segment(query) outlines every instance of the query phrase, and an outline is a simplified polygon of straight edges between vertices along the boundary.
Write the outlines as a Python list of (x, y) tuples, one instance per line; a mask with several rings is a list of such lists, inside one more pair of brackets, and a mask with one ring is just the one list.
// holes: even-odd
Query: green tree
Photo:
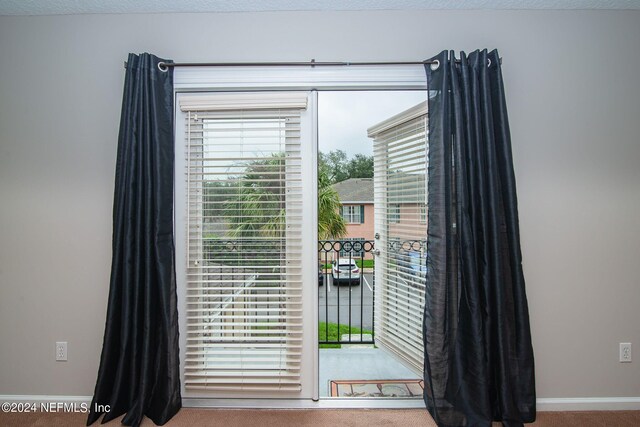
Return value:
[(319, 172), (325, 173), (328, 180), (332, 184), (352, 178), (373, 178), (374, 166), (373, 157), (360, 154), (356, 154), (353, 158), (348, 159), (346, 153), (342, 150), (334, 150), (327, 153), (319, 152), (318, 163)]
[[(223, 222), (228, 226), (226, 234), (230, 238), (282, 238), (286, 219), (285, 208), (285, 157), (281, 154), (274, 154), (272, 157), (254, 162), (247, 166), (244, 175), (239, 179), (226, 182), (205, 182), (204, 195), (204, 215), (214, 217), (223, 216)], [(339, 213), (341, 204), (337, 193), (333, 188), (325, 168), (319, 167), (318, 172), (318, 234), (321, 239), (338, 238), (346, 234), (345, 222)]]
[(347, 170), (348, 178), (373, 178), (374, 168), (373, 156), (368, 156), (361, 154), (356, 154), (348, 163), (346, 168)]
[(284, 195), (285, 189), (285, 157), (281, 154), (274, 154), (270, 158), (252, 162), (246, 169), (244, 176), (237, 185), (236, 190), (226, 202), (225, 207), (226, 222), (230, 225), (229, 236), (236, 238), (245, 238), (268, 237), (277, 238), (282, 237), (284, 231), (285, 215), (285, 199)]
[(340, 214), (341, 203), (338, 194), (333, 187), (331, 182), (325, 169), (318, 167), (318, 237), (322, 240), (343, 237), (346, 233), (346, 228), (344, 220)]
[(348, 162), (346, 154), (343, 150), (334, 150), (327, 153), (319, 153), (319, 168), (325, 171), (331, 184), (342, 181), (348, 178), (347, 167)]

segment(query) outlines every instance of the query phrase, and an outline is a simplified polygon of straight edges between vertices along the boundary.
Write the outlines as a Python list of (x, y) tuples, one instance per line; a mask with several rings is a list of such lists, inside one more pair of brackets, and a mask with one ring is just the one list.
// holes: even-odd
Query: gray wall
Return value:
[[(496, 11), (361, 12), (0, 17), (0, 394), (92, 395), (99, 360), (108, 292), (113, 182), (124, 61), (128, 52), (147, 51), (179, 61), (375, 60), (413, 60), (427, 58), (446, 48), (470, 50), (480, 47), (497, 47), (501, 52), (510, 113), (521, 218), (521, 232), (537, 368), (538, 397), (640, 396), (640, 353), (633, 364), (618, 364), (618, 342), (629, 341), (640, 351), (640, 216), (640, 83), (640, 13), (636, 11), (603, 12), (573, 11)], [(54, 362), (54, 341), (69, 341), (69, 362)]]

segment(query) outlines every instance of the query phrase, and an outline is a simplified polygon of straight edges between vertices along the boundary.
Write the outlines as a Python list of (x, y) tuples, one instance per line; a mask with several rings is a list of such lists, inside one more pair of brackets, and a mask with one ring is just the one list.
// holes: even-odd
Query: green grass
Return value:
[(356, 264), (361, 268), (373, 268), (374, 266), (374, 259), (369, 259), (359, 260), (360, 259), (356, 260)]
[[(373, 268), (375, 264), (374, 261), (376, 260), (372, 259), (363, 259), (365, 260), (356, 259), (355, 261), (357, 266), (360, 268)], [(328, 263), (324, 265), (325, 270), (326, 269), (331, 269), (332, 267), (332, 263)]]
[[(319, 322), (318, 327), (318, 336), (320, 341), (338, 341), (343, 334), (360, 334), (361, 332), (364, 334), (371, 334), (372, 332), (368, 330), (365, 330), (352, 326), (350, 330), (348, 325), (332, 323)], [(319, 348), (341, 348), (341, 344), (320, 344)]]

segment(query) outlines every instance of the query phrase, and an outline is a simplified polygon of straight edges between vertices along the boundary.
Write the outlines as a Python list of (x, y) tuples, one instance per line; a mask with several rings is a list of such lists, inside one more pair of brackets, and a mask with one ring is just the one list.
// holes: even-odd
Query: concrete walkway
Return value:
[(319, 394), (321, 398), (330, 396), (329, 381), (334, 380), (382, 380), (389, 379), (393, 380), (420, 379), (418, 376), (395, 359), (379, 348), (343, 348), (339, 349), (319, 349)]

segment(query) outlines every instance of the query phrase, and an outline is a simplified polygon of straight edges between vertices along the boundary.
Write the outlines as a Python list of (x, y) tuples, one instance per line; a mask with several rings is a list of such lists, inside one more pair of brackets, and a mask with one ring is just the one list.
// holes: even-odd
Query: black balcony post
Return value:
[[(349, 303), (348, 312), (348, 316), (349, 320), (348, 327), (349, 325), (348, 332), (348, 342), (351, 343), (352, 339), (351, 335), (352, 325), (352, 272), (351, 268), (349, 269), (348, 286), (349, 291), (348, 298)], [(349, 265), (351, 265), (352, 259), (352, 250), (350, 250), (349, 253)], [(351, 244), (351, 249), (353, 248), (353, 244)]]
[(360, 256), (361, 265), (360, 268), (360, 298), (361, 296), (360, 303), (360, 322), (361, 326), (360, 331), (360, 342), (364, 341), (363, 340), (364, 320), (363, 316), (364, 312), (363, 310), (364, 304), (364, 280), (365, 282), (364, 273), (364, 247), (361, 247)]
[(328, 252), (324, 250), (324, 262), (322, 266), (323, 276), (323, 283), (325, 287), (325, 341), (330, 341), (328, 340), (329, 308), (329, 300), (328, 302), (329, 294), (328, 296), (329, 279), (326, 275), (326, 268), (328, 257)]
[[(341, 340), (340, 331), (340, 285), (339, 287), (340, 279), (340, 270), (337, 266), (338, 266), (338, 261), (340, 258), (340, 249), (342, 246), (342, 242), (336, 242), (339, 248), (337, 254), (336, 265), (337, 278), (333, 283), (337, 290), (337, 326), (338, 342), (342, 341)], [(332, 272), (334, 267), (332, 265)]]
[[(371, 283), (372, 289), (372, 326), (371, 330), (372, 340), (375, 344), (375, 289), (375, 284), (376, 280), (375, 269), (375, 264), (374, 267), (374, 273), (372, 276), (372, 285)], [(374, 261), (374, 265), (375, 263), (377, 261)], [(372, 247), (372, 251), (373, 253), (373, 249)]]

